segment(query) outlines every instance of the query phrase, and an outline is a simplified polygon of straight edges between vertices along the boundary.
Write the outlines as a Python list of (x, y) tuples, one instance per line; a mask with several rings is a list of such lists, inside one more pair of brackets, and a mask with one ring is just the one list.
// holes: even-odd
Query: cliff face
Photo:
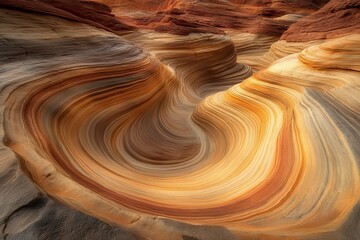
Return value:
[(360, 82), (360, 39), (357, 1), (246, 1), (134, 1), (70, 1), (25, 0), (0, 2), (0, 19), (0, 174), (0, 222), (4, 239), (126, 239), (277, 240), (355, 240), (359, 237), (360, 161)]
[(333, 38), (339, 36), (347, 35), (351, 33), (360, 33), (360, 1), (356, 0), (350, 0), (340, 1), (332, 0), (322, 8), (315, 13), (302, 19), (298, 22), (294, 24), (283, 34), (282, 39), (289, 41), (306, 41), (329, 38)]
[(282, 19), (277, 19), (277, 17), (288, 14), (293, 14), (308, 15), (319, 9), (323, 5), (325, 1), (234, 1), (205, 0), (199, 1), (193, 0), (149, 1), (103, 1), (99, 1), (110, 5), (117, 16), (128, 15), (134, 24), (142, 28), (147, 28), (162, 32), (185, 35), (194, 32), (203, 32), (216, 33), (220, 34), (229, 29), (235, 29), (243, 32), (258, 33), (279, 36), (286, 30), (290, 23), (286, 18)]
[(97, 0), (96, 2), (104, 3), (105, 4), (116, 10), (122, 11), (126, 14), (126, 11), (135, 11), (137, 10), (153, 12), (167, 9), (178, 6), (183, 5), (191, 1), (185, 0), (132, 0), (134, 1), (128, 0), (121, 1), (115, 0)]

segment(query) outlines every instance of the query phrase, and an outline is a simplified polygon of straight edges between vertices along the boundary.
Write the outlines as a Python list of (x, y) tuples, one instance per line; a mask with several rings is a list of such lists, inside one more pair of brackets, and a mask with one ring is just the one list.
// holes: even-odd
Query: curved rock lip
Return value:
[(129, 30), (135, 28), (132, 26), (122, 22), (111, 13), (111, 8), (106, 5), (97, 2), (87, 1), (82, 1), (74, 0), (76, 1), (58, 0), (9, 0), (7, 1), (1, 1), (0, 6), (31, 11), (36, 12), (52, 15), (84, 23), (108, 30), (108, 31), (117, 32), (121, 30)]

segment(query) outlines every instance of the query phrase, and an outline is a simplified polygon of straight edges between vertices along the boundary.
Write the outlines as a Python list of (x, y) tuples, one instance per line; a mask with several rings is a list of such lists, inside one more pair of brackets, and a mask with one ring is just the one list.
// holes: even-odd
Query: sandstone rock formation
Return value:
[(109, 6), (96, 2), (89, 1), (85, 1), (49, 0), (9, 0), (0, 2), (0, 6), (11, 8), (19, 9), (53, 15), (81, 22), (98, 27), (103, 28), (107, 30), (117, 32), (121, 30), (128, 30), (132, 28), (132, 27), (121, 21), (112, 14), (111, 13), (111, 9)]
[[(1, 1), (0, 16), (0, 150), (0, 220), (3, 239), (215, 239), (289, 239), (298, 240), (313, 239), (356, 240), (360, 234), (358, 226), (360, 222), (360, 114), (360, 31), (358, 1), (256, 1), (183, 1), (138, 1), (102, 0), (97, 2), (55, 0)], [(326, 26), (325, 19), (334, 25)]]
[(289, 41), (305, 41), (338, 37), (336, 36), (346, 35), (350, 33), (360, 33), (360, 1), (350, 0), (341, 1), (333, 0), (315, 13), (302, 19), (298, 22), (292, 25), (289, 30), (284, 33), (282, 39)]

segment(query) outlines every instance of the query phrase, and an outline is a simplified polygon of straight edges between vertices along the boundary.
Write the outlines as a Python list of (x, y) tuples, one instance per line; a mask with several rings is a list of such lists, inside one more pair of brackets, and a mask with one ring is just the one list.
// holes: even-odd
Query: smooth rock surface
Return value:
[[(177, 239), (226, 240), (230, 239), (356, 240), (360, 234), (359, 200), (360, 196), (360, 115), (360, 36), (358, 32), (356, 1), (331, 1), (323, 7), (326, 1), (163, 1), (105, 1), (101, 3), (31, 0), (29, 5), (16, 1), (8, 1), (5, 9), (0, 9), (0, 101), (0, 220), (3, 239)], [(319, 24), (311, 20), (320, 14), (339, 24), (324, 30), (325, 37), (318, 38)], [(338, 11), (354, 11), (345, 22)], [(292, 30), (305, 23), (307, 33)], [(116, 21), (115, 28), (108, 25), (107, 18)], [(32, 4), (39, 6), (38, 10), (27, 11)], [(288, 25), (289, 30), (278, 40)]]

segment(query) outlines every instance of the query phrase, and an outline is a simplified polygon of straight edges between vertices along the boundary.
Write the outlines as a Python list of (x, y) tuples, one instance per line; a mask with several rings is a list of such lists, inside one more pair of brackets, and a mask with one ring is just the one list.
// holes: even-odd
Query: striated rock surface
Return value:
[(82, 1), (76, 0), (72, 1), (62, 0), (9, 0), (0, 2), (0, 7), (5, 7), (25, 10), (48, 14), (73, 20), (81, 22), (111, 31), (117, 32), (121, 30), (129, 30), (133, 27), (121, 21), (112, 14), (111, 13), (111, 8), (108, 6), (97, 2), (89, 1)]
[(302, 16), (312, 13), (318, 9), (324, 1), (279, 1), (264, 1), (266, 2), (246, 1), (198, 0), (180, 0), (156, 1), (152, 0), (130, 1), (114, 1), (100, 0), (98, 1), (111, 5), (116, 16), (128, 16), (138, 27), (143, 28), (153, 29), (160, 32), (167, 32), (175, 34), (186, 35), (190, 33), (206, 32), (210, 33), (223, 34), (225, 30), (238, 30), (244, 32), (264, 34), (275, 36), (279, 36), (285, 31), (292, 21), (286, 18), (277, 18), (288, 14), (296, 14)]
[[(231, 239), (260, 240), (357, 240), (360, 233), (360, 167), (360, 97), (360, 36), (354, 27), (355, 14), (345, 24), (336, 12), (353, 8), (355, 1), (344, 1), (343, 5), (331, 1), (322, 8), (326, 1), (105, 1), (99, 3), (84, 1), (32, 1), (26, 6), (20, 1), (8, 1), (5, 9), (0, 9), (0, 187), (0, 221), (3, 239), (133, 239), (226, 240)], [(295, 27), (328, 10), (337, 17), (338, 26), (326, 30), (326, 40), (312, 35), (302, 38), (302, 31), (295, 42), (288, 38)], [(121, 24), (114, 28), (106, 24), (108, 17)], [(309, 33), (318, 29), (316, 23), (309, 23)], [(290, 29), (279, 38), (289, 24)], [(39, 9), (30, 9), (36, 3)]]
[(355, 33), (360, 33), (360, 0), (346, 0), (342, 1), (332, 0), (329, 3), (315, 13), (300, 20), (299, 22), (295, 23), (283, 34), (282, 39), (289, 41), (301, 42), (320, 39), (332, 38)]
[[(1, 120), (0, 169), (0, 222), (1, 230), (0, 239), (116, 239), (143, 239), (133, 233), (126, 230), (122, 227), (106, 224), (95, 218), (68, 207), (50, 198), (36, 187), (24, 174), (27, 170), (21, 166), (19, 160), (10, 149), (6, 148), (2, 143), (7, 141), (3, 129), (3, 121), (4, 101), (12, 90), (18, 86), (32, 80), (38, 74), (50, 73), (61, 65), (66, 66), (65, 62), (69, 60), (81, 62), (80, 55), (85, 53), (85, 49), (89, 50), (99, 44), (91, 36), (92, 27), (50, 17), (27, 14), (16, 11), (2, 9), (0, 13), (0, 55), (1, 69), (0, 84), (1, 88), (0, 97), (1, 106), (0, 111)], [(78, 57), (72, 55), (71, 49), (79, 53)], [(101, 48), (94, 52), (105, 53)], [(101, 33), (95, 30), (94, 34)]]

